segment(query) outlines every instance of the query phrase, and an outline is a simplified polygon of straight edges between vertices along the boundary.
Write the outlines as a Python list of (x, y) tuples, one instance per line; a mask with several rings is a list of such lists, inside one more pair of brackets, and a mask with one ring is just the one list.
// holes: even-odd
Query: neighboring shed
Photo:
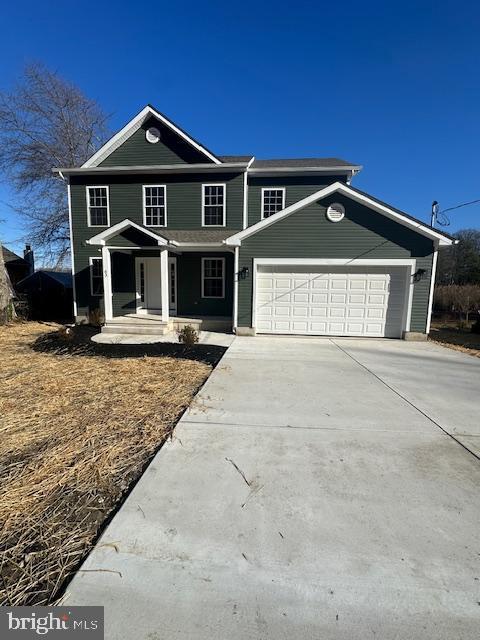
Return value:
[(51, 270), (40, 270), (27, 277), (17, 284), (17, 290), (26, 295), (29, 305), (29, 314), (31, 319), (40, 320), (71, 321), (73, 317), (73, 293), (72, 276), (70, 272), (57, 271)]
[(4, 246), (2, 247), (5, 266), (13, 288), (16, 289), (17, 283), (33, 273), (34, 268), (33, 257), (33, 253), (31, 250), (30, 245), (26, 245), (23, 258), (19, 256)]

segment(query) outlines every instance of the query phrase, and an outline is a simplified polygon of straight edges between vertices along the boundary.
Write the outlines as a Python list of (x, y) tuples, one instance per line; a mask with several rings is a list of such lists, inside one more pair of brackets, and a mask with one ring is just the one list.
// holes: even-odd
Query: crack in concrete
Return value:
[(338, 344), (332, 339), (329, 341), (334, 345), (348, 357), (378, 380), (382, 384), (412, 407), (414, 409), (422, 415), (445, 434), (462, 447), (466, 451), (478, 460), (480, 460), (480, 456), (475, 453), (466, 446), (431, 417), (402, 394), (379, 376), (358, 360), (345, 349)]

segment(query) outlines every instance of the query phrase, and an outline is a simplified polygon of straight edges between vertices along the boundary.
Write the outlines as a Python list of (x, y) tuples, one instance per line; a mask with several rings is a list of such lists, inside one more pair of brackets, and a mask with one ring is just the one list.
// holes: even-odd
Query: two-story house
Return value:
[(217, 156), (153, 107), (148, 105), (89, 159), (82, 167), (54, 169), (68, 181), (76, 321), (84, 321), (93, 309), (102, 308), (107, 332), (163, 333), (186, 323), (204, 329), (224, 328), (246, 336), (261, 333), (388, 337), (423, 337), (429, 332), (437, 251), (455, 241), (451, 237), (351, 186), (352, 180), (362, 167), (336, 158), (258, 160), (253, 156)]

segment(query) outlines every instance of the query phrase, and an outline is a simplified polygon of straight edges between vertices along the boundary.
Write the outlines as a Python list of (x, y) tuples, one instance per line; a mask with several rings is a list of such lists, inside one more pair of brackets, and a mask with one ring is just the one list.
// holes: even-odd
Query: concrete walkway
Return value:
[(160, 451), (108, 528), (69, 589), (67, 604), (105, 605), (106, 639), (173, 640), (331, 640), (396, 639), (467, 640), (477, 638), (480, 621), (480, 462), (466, 447), (479, 451), (480, 360), (432, 344), (338, 339), (237, 338), (178, 426), (173, 440)]

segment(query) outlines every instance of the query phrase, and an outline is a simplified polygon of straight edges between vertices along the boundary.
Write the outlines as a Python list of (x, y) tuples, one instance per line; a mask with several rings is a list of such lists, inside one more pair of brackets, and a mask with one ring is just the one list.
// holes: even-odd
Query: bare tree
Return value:
[(26, 67), (16, 87), (10, 92), (0, 92), (0, 168), (11, 182), (17, 194), (17, 202), (13, 208), (27, 219), (29, 228), (29, 240), (38, 247), (43, 249), (45, 255), (62, 262), (68, 253), (68, 206), (65, 184), (59, 177), (52, 174), (52, 167), (69, 167), (82, 165), (108, 137), (106, 122), (107, 118), (96, 102), (89, 99), (79, 89), (39, 63), (33, 63)]
[(8, 273), (6, 269), (4, 261), (2, 244), (0, 239), (0, 324), (4, 324), (10, 320), (14, 319), (16, 315), (13, 303), (13, 292)]

